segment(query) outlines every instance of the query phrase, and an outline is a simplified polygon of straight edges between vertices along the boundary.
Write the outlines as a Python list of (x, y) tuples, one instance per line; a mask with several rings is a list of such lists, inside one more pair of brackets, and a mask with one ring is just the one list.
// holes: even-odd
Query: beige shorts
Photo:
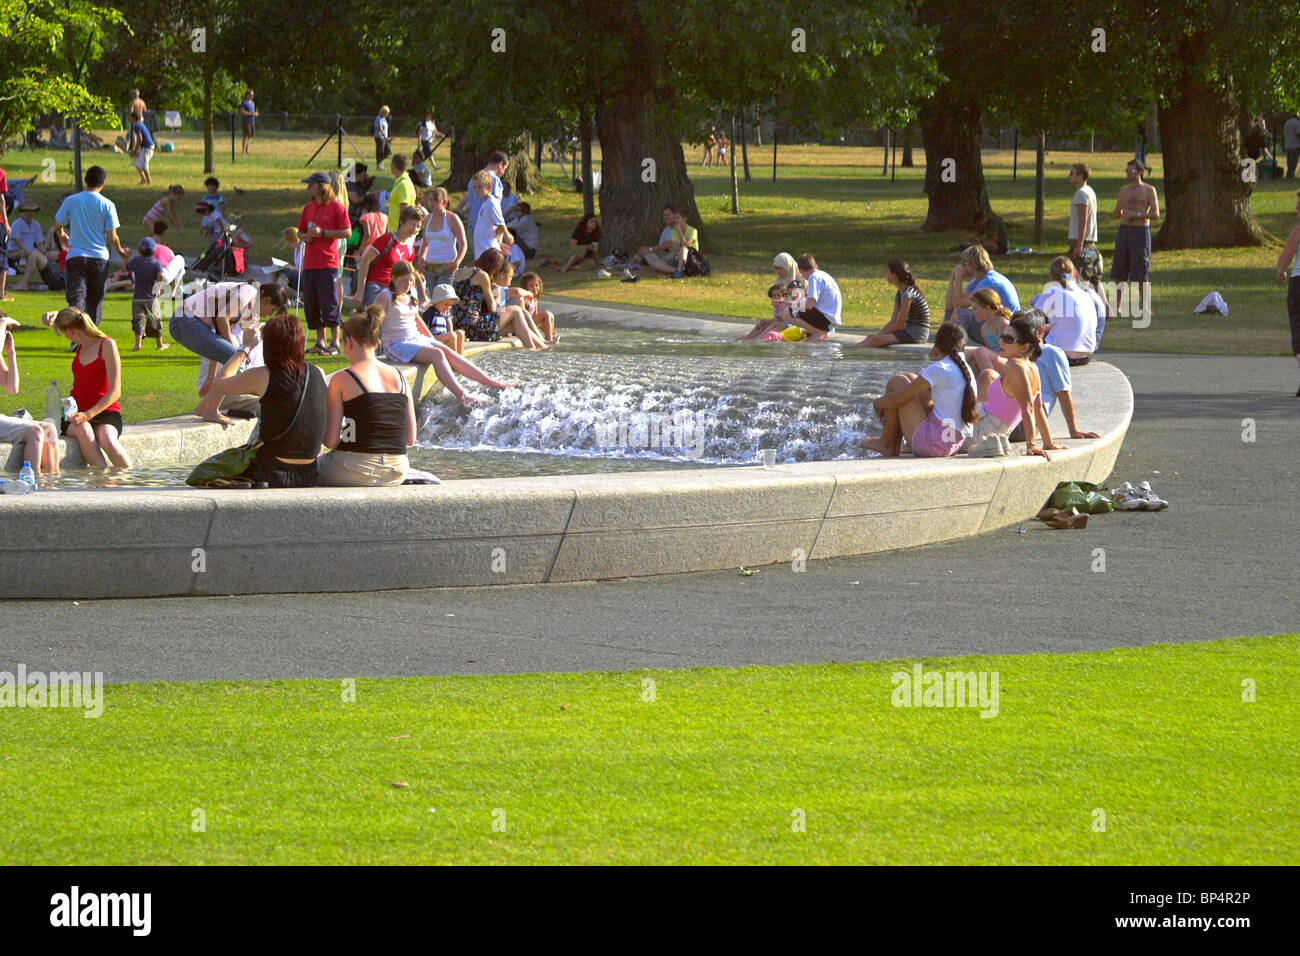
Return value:
[(645, 259), (646, 263), (652, 267), (669, 268), (675, 271), (680, 268), (680, 260), (675, 257), (665, 257), (657, 252), (651, 251), (646, 254)]
[(319, 458), (317, 464), (320, 484), (330, 486), (384, 486), (401, 485), (410, 463), (406, 455), (376, 454), (342, 451), (331, 451)]

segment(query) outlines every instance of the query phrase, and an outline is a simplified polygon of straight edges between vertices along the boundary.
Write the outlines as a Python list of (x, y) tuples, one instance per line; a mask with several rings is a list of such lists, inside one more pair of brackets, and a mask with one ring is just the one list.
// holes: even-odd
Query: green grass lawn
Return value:
[[(119, 685), (105, 688), (103, 717), (92, 721), (70, 710), (8, 710), (0, 750), (0, 863), (899, 863), (1294, 864), (1300, 861), (1300, 707), (1296, 707), (1300, 634), (1081, 654), (983, 657), (925, 661), (926, 670), (998, 671), (999, 714), (987, 720), (971, 709), (901, 709), (891, 705), (891, 674), (914, 662), (588, 674), (358, 680), (354, 703), (343, 702), (340, 680)], [(1257, 702), (1242, 702), (1242, 680), (1255, 681)], [(206, 831), (193, 831), (194, 810), (203, 810)], [(1094, 831), (1095, 809), (1105, 811), (1105, 832)], [(793, 830), (797, 809), (806, 816), (806, 833)], [(647, 677), (655, 682), (653, 703), (644, 700)]]
[[(920, 231), (927, 203), (920, 191), (924, 159), (918, 149), (916, 168), (898, 170), (897, 183), (880, 176), (880, 152), (862, 147), (780, 147), (777, 183), (771, 183), (770, 147), (751, 151), (755, 181), (741, 184), (741, 217), (729, 213), (729, 181), (726, 169), (697, 167), (698, 150), (687, 149), (714, 276), (686, 281), (648, 279), (635, 285), (596, 279), (591, 271), (565, 276), (546, 271), (547, 292), (568, 297), (753, 318), (771, 313), (765, 296), (774, 253), (812, 251), (841, 284), (846, 298), (846, 324), (874, 328), (887, 320), (892, 297), (883, 277), (884, 264), (896, 255), (909, 259), (935, 309), (940, 308), (958, 234), (926, 235)], [(1153, 322), (1148, 329), (1136, 329), (1122, 319), (1110, 321), (1104, 346), (1117, 350), (1280, 355), (1288, 351), (1283, 287), (1272, 278), (1277, 247), (1157, 253), (1153, 268)], [(242, 212), (257, 262), (285, 252), (278, 244), (280, 230), (295, 223), (306, 195), (300, 181), (320, 135), (268, 133), (257, 138), (252, 156), (230, 162), (228, 144), (218, 136), (217, 171), (231, 212)], [(132, 245), (143, 235), (139, 220), (170, 182), (185, 184), (187, 211), (202, 192), (202, 149), (198, 133), (175, 134), (177, 153), (154, 156), (154, 187), (139, 187), (126, 154), (87, 153), (86, 164), (101, 163), (110, 173), (105, 193), (119, 205), (125, 244)], [(159, 356), (151, 351), (125, 356), (123, 410), (127, 422), (185, 413), (195, 405), (196, 358), (178, 348)], [(1081, 157), (1092, 164), (1102, 219), (1101, 247), (1108, 259), (1116, 225), (1108, 216), (1120, 181), (1125, 155), (1053, 153), (1048, 156), (1048, 198), (1044, 248), (1054, 253), (1063, 249), (1070, 190), (1064, 178), (1068, 165)], [(48, 381), (58, 377), (66, 393), (71, 381), (66, 353), (52, 332), (38, 327), (17, 334), (23, 387), (19, 396), (0, 398), (0, 411), (23, 406), (37, 413)], [(1012, 246), (1032, 245), (1033, 183), (1031, 154), (1021, 153), (1020, 176), (1011, 182), (1011, 153), (992, 150), (983, 156), (993, 207), (1008, 220)], [(34, 182), (26, 195), (44, 207), (38, 218), (47, 228), (63, 193), (70, 188), (70, 154), (13, 150), (2, 159), (11, 180), (41, 173), (43, 160), (53, 158), (55, 182)], [(549, 184), (530, 200), (543, 230), (543, 252), (560, 254), (582, 205), (578, 195)], [(1292, 184), (1269, 182), (1259, 185), (1252, 205), (1264, 228), (1282, 237), (1294, 221)], [(1042, 286), (1049, 256), (1005, 257), (997, 265), (1028, 295)], [(18, 293), (5, 310), (31, 327), (44, 309), (61, 306), (62, 294)], [(129, 296), (117, 293), (106, 302), (105, 326), (125, 350), (130, 348)], [(1230, 317), (1195, 317), (1190, 311), (1207, 292), (1218, 289), (1233, 309)], [(185, 236), (171, 238), (176, 249), (192, 258), (205, 248), (197, 234), (198, 216), (189, 211)], [(1160, 156), (1149, 157), (1163, 201)], [(558, 165), (548, 162), (544, 169), (554, 182), (563, 182)], [(328, 370), (343, 365), (337, 360), (323, 364)], [(331, 162), (332, 148), (316, 168)]]

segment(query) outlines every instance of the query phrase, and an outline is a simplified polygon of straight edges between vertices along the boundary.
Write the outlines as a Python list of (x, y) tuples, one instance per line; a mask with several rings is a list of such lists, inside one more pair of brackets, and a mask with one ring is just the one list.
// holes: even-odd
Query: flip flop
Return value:
[(340, 350), (334, 346), (329, 346), (323, 354), (327, 356), (337, 356), (340, 354)]

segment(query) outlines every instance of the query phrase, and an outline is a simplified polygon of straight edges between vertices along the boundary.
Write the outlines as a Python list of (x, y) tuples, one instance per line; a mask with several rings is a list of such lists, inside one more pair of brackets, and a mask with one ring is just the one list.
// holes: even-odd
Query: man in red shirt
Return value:
[(339, 350), (334, 341), (335, 333), (341, 321), (339, 296), (336, 281), (338, 270), (338, 240), (351, 236), (351, 226), (347, 212), (335, 196), (327, 175), (322, 172), (315, 172), (302, 181), (307, 185), (309, 199), (300, 216), (298, 230), (305, 244), (301, 274), (301, 293), (308, 329), (317, 331), (317, 343), (308, 353), (319, 355), (339, 355)]
[(4, 198), (8, 191), (7, 177), (4, 170), (0, 167), (0, 301), (13, 301), (13, 296), (6, 291), (8, 268), (7, 247), (10, 236), (10, 229), (7, 211), (7, 204)]

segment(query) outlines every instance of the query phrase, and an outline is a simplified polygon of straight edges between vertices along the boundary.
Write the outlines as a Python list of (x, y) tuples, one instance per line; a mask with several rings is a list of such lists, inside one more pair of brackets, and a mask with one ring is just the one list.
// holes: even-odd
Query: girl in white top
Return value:
[(1060, 256), (1053, 260), (1050, 267), (1051, 285), (1036, 300), (1036, 306), (1044, 312), (1049, 321), (1046, 343), (1062, 349), (1074, 365), (1085, 364), (1096, 348), (1098, 317), (1095, 301), (1078, 284), (1074, 265), (1068, 257)]
[(432, 285), (449, 275), (459, 267), (468, 250), (468, 244), (463, 224), (459, 217), (448, 213), (449, 197), (444, 187), (436, 187), (427, 193), (426, 206), (429, 211), (423, 236), (423, 260), (426, 277)]
[(478, 404), (479, 400), (469, 395), (457, 382), (456, 373), (492, 388), (500, 389), (510, 387), (509, 383), (500, 382), (490, 377), (473, 363), (433, 337), (419, 313), (421, 305), (425, 304), (423, 286), (416, 281), (416, 290), (411, 289), (416, 275), (411, 264), (400, 260), (392, 268), (389, 288), (378, 293), (367, 314), (382, 316), (381, 336), (384, 347), (390, 357), (401, 363), (431, 364), (440, 382), (466, 407)]
[(945, 323), (938, 330), (929, 356), (934, 362), (919, 373), (902, 373), (890, 379), (884, 395), (874, 401), (873, 406), (882, 424), (882, 436), (863, 439), (862, 448), (889, 457), (899, 456), (903, 437), (907, 438), (916, 457), (945, 457), (956, 454), (972, 431), (977, 418), (977, 399), (974, 376), (963, 354), (966, 338), (964, 330), (957, 325)]

